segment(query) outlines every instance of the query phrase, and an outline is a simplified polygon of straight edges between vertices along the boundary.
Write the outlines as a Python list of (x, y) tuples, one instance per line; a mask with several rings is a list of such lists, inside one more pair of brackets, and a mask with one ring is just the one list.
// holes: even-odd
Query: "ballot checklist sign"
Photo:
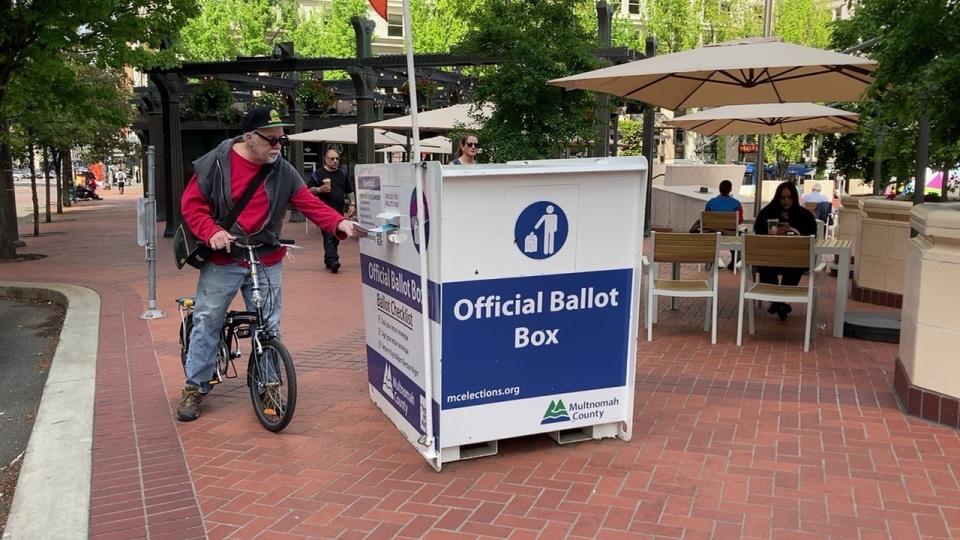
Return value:
[(520, 214), (517, 219), (514, 230), (514, 240), (517, 247), (525, 256), (534, 259), (546, 259), (551, 257), (562, 249), (569, 233), (569, 226), (566, 214), (558, 204), (550, 201), (538, 201), (527, 206)]

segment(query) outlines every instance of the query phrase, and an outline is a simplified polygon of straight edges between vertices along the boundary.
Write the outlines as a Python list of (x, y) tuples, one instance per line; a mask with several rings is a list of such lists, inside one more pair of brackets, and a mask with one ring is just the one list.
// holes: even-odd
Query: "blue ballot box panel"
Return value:
[(448, 409), (565, 393), (621, 386), (625, 385), (633, 269), (621, 269), (567, 274), (448, 283), (442, 286), (442, 408)]

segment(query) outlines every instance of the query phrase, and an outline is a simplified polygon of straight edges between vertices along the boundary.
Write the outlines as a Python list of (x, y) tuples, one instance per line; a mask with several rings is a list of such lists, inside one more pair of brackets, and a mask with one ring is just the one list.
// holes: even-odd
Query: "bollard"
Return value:
[(142, 245), (145, 245), (146, 259), (148, 271), (148, 309), (140, 315), (140, 319), (157, 319), (166, 317), (164, 312), (157, 308), (156, 289), (156, 206), (155, 191), (156, 187), (155, 166), (155, 148), (152, 144), (147, 150), (147, 173), (145, 189), (145, 197), (141, 198), (142, 204), (138, 206), (138, 216), (142, 219), (140, 225)]

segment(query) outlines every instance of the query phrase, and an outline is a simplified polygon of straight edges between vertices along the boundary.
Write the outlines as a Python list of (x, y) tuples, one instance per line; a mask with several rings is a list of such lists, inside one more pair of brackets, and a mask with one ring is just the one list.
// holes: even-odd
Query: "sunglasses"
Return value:
[(480, 148), (480, 146), (478, 142), (466, 142), (463, 144), (465, 147), (476, 148)]
[(334, 161), (338, 161), (341, 159), (338, 157), (328, 157), (325, 159)]
[(288, 135), (283, 135), (279, 137), (268, 137), (255, 130), (252, 132), (268, 143), (271, 147), (278, 146), (286, 146), (289, 142)]

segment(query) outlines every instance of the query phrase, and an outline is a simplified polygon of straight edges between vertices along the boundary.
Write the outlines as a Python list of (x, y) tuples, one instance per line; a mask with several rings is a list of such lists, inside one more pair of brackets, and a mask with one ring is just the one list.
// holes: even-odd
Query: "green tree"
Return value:
[[(832, 43), (837, 49), (875, 38), (880, 39), (866, 52), (879, 63), (869, 93), (877, 105), (874, 119), (887, 132), (881, 150), (883, 156), (896, 156), (906, 161), (907, 165), (900, 168), (910, 169), (915, 160), (913, 152), (907, 152), (916, 144), (916, 120), (923, 114), (931, 114), (931, 164), (956, 162), (960, 132), (960, 31), (960, 12), (954, 2), (946, 0), (922, 0), (918, 3), (904, 0), (872, 0), (859, 5), (852, 18), (836, 23)], [(912, 170), (899, 172), (893, 167), (890, 172), (899, 178), (912, 175)], [(877, 145), (868, 139), (864, 144)]]
[(14, 104), (25, 102), (23, 97), (14, 94), (36, 86), (17, 83), (19, 79), (34, 76), (41, 73), (66, 77), (69, 70), (64, 54), (69, 54), (72, 62), (79, 65), (94, 65), (99, 68), (131, 66), (140, 67), (173, 63), (173, 52), (160, 50), (161, 40), (174, 36), (195, 11), (195, 0), (166, 0), (160, 5), (154, 0), (45, 0), (32, 2), (4, 2), (0, 15), (0, 128), (0, 260), (16, 258), (17, 223), (11, 169), (11, 117), (18, 113)]
[(696, 5), (689, 0), (659, 0), (648, 4), (649, 16), (647, 27), (651, 33), (657, 37), (658, 43), (658, 54), (681, 51), (697, 46), (700, 40), (701, 24), (701, 19), (696, 10)]
[(473, 10), (479, 0), (410, 0), (410, 6), (413, 31), (414, 50), (418, 53), (446, 53), (463, 39), (468, 30), (466, 14)]
[(370, 6), (366, 0), (333, 0), (328, 8), (313, 10), (302, 16), (301, 22), (288, 36), (294, 43), (295, 50), (304, 56), (312, 57), (319, 56), (346, 58), (354, 57), (356, 53), (355, 36), (351, 22), (353, 16), (366, 17)]
[(267, 33), (273, 28), (276, 21), (276, 11), (269, 0), (199, 0), (199, 13), (181, 30), (180, 51), (184, 60), (190, 62), (225, 60), (232, 60), (239, 56), (251, 56), (269, 54), (273, 46), (266, 41)]
[(476, 102), (493, 102), (495, 110), (478, 134), (485, 149), (484, 158), (494, 161), (550, 157), (560, 155), (569, 142), (578, 139), (585, 142), (591, 138), (594, 98), (586, 92), (565, 90), (545, 84), (547, 80), (595, 68), (598, 64), (595, 54), (597, 38), (589, 35), (570, 7), (570, 0), (531, 0), (520, 2), (508, 0), (487, 0), (468, 15), (468, 31), (459, 47), (458, 52), (479, 52), (500, 56), (503, 60), (500, 65), (482, 68), (480, 83), (475, 93)]
[(762, 3), (745, 0), (698, 0), (698, 12), (702, 14), (703, 43), (718, 43), (751, 36), (756, 36), (762, 34), (763, 10)]
[(774, 34), (786, 41), (819, 48), (825, 48), (829, 46), (831, 34), (831, 26), (832, 16), (829, 8), (824, 0), (778, 0), (775, 7), (774, 16)]
[(622, 117), (619, 121), (619, 144), (620, 146), (618, 154), (624, 156), (637, 156), (642, 155), (642, 139), (643, 135), (642, 122)]

